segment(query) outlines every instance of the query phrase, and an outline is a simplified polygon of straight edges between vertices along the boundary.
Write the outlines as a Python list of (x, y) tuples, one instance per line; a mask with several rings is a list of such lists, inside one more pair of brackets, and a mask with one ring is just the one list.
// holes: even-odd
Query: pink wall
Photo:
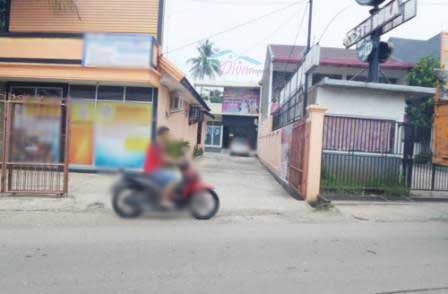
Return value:
[(258, 156), (262, 162), (268, 166), (271, 170), (277, 174), (280, 174), (281, 166), (281, 146), (282, 134), (280, 130), (275, 131), (271, 131), (272, 125), (272, 116), (268, 119), (263, 121), (259, 128), (258, 144), (258, 148), (257, 152)]

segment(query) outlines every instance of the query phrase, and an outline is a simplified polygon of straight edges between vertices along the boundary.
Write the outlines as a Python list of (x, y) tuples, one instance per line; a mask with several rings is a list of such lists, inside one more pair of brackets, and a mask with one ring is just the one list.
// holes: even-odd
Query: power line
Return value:
[[(293, 53), (298, 40), (301, 33), (307, 10), (309, 3), (308, 3), (303, 12), (303, 13), (299, 26), (299, 28), (295, 37), (293, 44), (290, 49), (287, 59), (285, 60), (289, 60), (290, 59)], [(286, 72), (287, 70), (288, 62), (286, 61), (285, 64), (284, 70), (282, 71)], [(284, 81), (288, 80), (285, 77)]]
[(283, 22), (277, 27), (272, 31), (265, 37), (261, 40), (255, 43), (248, 48), (242, 51), (241, 54), (242, 55), (247, 54), (251, 50), (261, 44), (268, 40), (281, 29), (286, 25), (291, 22), (291, 20), (295, 18), (296, 16), (296, 12), (293, 12), (293, 14)]
[(324, 29), (320, 37), (319, 38), (317, 43), (320, 43), (326, 33), (330, 27), (330, 26), (337, 18), (338, 17), (347, 10), (355, 6), (354, 4), (350, 4), (338, 11), (328, 23)]
[(224, 34), (235, 30), (240, 28), (241, 27), (254, 23), (264, 18), (272, 15), (299, 4), (307, 0), (301, 0), (303, 1), (293, 3), (278, 9), (272, 11), (250, 20), (243, 23), (238, 24), (222, 31), (212, 34), (204, 38), (191, 42), (188, 43), (176, 48), (165, 52), (165, 54), (168, 54), (188, 47), (204, 41)]

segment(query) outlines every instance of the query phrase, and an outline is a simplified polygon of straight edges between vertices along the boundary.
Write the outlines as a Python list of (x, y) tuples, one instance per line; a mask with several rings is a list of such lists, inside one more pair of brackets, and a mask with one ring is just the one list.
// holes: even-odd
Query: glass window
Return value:
[(133, 101), (152, 102), (153, 88), (137, 87), (127, 87), (126, 90), (126, 100)]
[(118, 100), (122, 101), (124, 96), (124, 87), (116, 86), (99, 86), (98, 89), (98, 99), (107, 100)]
[(61, 88), (37, 88), (37, 96), (46, 97), (61, 97), (63, 96), (63, 92)]
[(29, 87), (12, 87), (11, 90), (11, 95), (20, 96), (35, 96), (35, 88)]
[(74, 85), (70, 86), (70, 97), (76, 99), (95, 99), (96, 93), (96, 86), (84, 85)]
[(0, 0), (0, 32), (6, 32), (8, 28), (8, 22), (7, 24), (8, 18), (8, 0)]

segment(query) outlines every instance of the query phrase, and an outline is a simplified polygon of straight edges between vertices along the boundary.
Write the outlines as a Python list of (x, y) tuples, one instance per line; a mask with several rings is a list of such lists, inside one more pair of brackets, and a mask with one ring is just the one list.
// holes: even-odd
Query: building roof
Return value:
[(432, 56), (437, 59), (440, 59), (441, 41), (441, 35), (440, 33), (435, 36), (427, 40), (422, 40), (399, 38), (390, 38), (389, 42), (393, 44), (394, 48), (393, 57), (399, 60), (415, 64), (423, 57), (428, 56)]
[(400, 93), (405, 94), (409, 97), (416, 97), (431, 96), (435, 94), (435, 88), (420, 87), (403, 85), (387, 84), (381, 83), (359, 82), (357, 81), (339, 80), (327, 78), (325, 78), (315, 86), (320, 87), (328, 87), (351, 88), (368, 89), (378, 91), (383, 91)]
[[(362, 62), (358, 59), (356, 50), (349, 50), (341, 48), (327, 47), (321, 47), (321, 59), (320, 61), (321, 65), (340, 65), (352, 67), (368, 67), (367, 63)], [(272, 61), (280, 63), (298, 63), (302, 61), (306, 47), (304, 46), (278, 45), (269, 45), (272, 53)], [(382, 65), (383, 68), (396, 69), (412, 69), (413, 64), (392, 58)]]

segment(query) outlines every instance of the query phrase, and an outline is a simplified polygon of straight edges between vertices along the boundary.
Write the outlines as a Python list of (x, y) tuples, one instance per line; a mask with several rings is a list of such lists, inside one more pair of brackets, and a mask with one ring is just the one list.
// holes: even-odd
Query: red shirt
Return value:
[(161, 156), (162, 158), (162, 152), (160, 146), (157, 144), (151, 144), (148, 148), (144, 164), (144, 172), (149, 173), (153, 172), (155, 170), (160, 169), (162, 165), (162, 161)]

